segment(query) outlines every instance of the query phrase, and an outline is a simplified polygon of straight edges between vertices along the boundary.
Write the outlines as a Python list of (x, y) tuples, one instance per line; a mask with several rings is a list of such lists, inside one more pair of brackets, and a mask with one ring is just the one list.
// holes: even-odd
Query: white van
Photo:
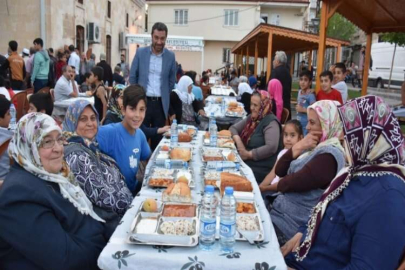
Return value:
[[(372, 68), (369, 72), (369, 86), (381, 88), (388, 87), (388, 85), (391, 67), (394, 49), (395, 45), (385, 42), (380, 43), (376, 43), (372, 44), (371, 54), (373, 62)], [(395, 56), (392, 75), (391, 82), (391, 88), (400, 88), (405, 78), (405, 47), (401, 47), (397, 46)]]

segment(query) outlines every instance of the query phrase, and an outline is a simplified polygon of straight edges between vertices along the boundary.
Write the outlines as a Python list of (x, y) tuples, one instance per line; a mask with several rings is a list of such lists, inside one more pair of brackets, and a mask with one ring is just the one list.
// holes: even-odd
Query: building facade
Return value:
[(204, 45), (202, 52), (175, 50), (177, 62), (181, 64), (184, 70), (194, 70), (200, 74), (204, 70), (211, 69), (214, 71), (224, 67), (227, 62), (234, 63), (234, 57), (230, 52), (232, 47), (244, 37), (260, 23), (268, 23), (291, 28), (302, 30), (303, 28), (304, 17), (310, 5), (309, 0), (277, 1), (252, 1), (246, 0), (242, 1), (234, 0), (230, 1), (224, 0), (217, 1), (163, 0), (148, 0), (148, 15), (147, 30), (150, 35), (152, 27), (155, 22), (163, 22), (168, 26), (169, 32), (169, 36), (183, 36), (186, 40), (188, 36), (202, 38)]
[(144, 0), (71, 0), (67, 1), (61, 0), (1, 0), (0, 5), (0, 35), (2, 39), (0, 46), (0, 53), (6, 54), (9, 40), (16, 40), (19, 44), (19, 53), (24, 48), (30, 48), (35, 38), (40, 37), (44, 40), (45, 48), (52, 47), (55, 51), (71, 44), (75, 45), (83, 53), (87, 53), (88, 57), (93, 52), (96, 56), (97, 63), (101, 53), (106, 53), (107, 61), (113, 66), (120, 62), (120, 55), (124, 54), (129, 62), (136, 53), (136, 44), (130, 45), (125, 44), (125, 35), (143, 33), (145, 26), (145, 5)]

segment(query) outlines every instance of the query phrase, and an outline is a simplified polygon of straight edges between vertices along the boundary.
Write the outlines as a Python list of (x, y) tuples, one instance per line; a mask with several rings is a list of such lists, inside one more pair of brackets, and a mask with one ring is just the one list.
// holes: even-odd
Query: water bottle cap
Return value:
[(225, 190), (225, 194), (228, 195), (233, 195), (234, 189), (233, 191), (233, 187), (226, 187)]
[(205, 187), (205, 192), (208, 193), (214, 193), (214, 187), (212, 185), (208, 185), (206, 186)]
[(176, 123), (177, 125), (177, 120), (175, 119), (174, 118), (173, 123)]

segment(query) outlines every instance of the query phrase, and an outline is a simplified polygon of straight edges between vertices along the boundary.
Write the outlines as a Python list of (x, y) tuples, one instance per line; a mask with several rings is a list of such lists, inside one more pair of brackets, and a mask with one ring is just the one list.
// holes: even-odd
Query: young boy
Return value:
[(341, 93), (342, 99), (343, 102), (346, 103), (348, 96), (348, 88), (345, 82), (346, 72), (346, 68), (345, 64), (340, 62), (335, 64), (333, 73), (334, 75), (334, 85), (332, 85), (332, 88), (337, 90)]
[(82, 93), (86, 93), (86, 92), (91, 90), (91, 86), (90, 79), (91, 74), (90, 72), (86, 72), (84, 75), (84, 81), (80, 86), (80, 92)]
[(29, 99), (29, 113), (34, 112), (38, 112), (45, 113), (50, 116), (52, 116), (53, 108), (53, 103), (51, 95), (48, 93), (37, 93), (32, 95), (31, 95)]
[(123, 97), (123, 113), (124, 117), (121, 123), (110, 124), (105, 126), (100, 127), (97, 135), (97, 139), (101, 151), (114, 158), (125, 178), (125, 181), (129, 189), (136, 195), (137, 190), (140, 186), (137, 182), (136, 176), (138, 169), (138, 165), (141, 160), (147, 160), (151, 154), (151, 151), (144, 134), (140, 128), (145, 117), (146, 107), (146, 93), (142, 86), (138, 85), (131, 85), (125, 89)]
[(308, 120), (307, 115), (307, 108), (311, 105), (316, 102), (316, 98), (314, 93), (313, 92), (310, 88), (310, 86), (312, 82), (312, 75), (310, 71), (308, 70), (303, 70), (300, 74), (300, 81), (299, 79), (300, 90), (298, 94), (296, 110), (297, 112), (297, 119), (301, 124), (303, 128), (304, 136), (308, 133), (307, 132), (306, 128)]
[(9, 143), (14, 133), (8, 129), (11, 117), (9, 108), (11, 104), (9, 100), (2, 95), (0, 95), (0, 187), (2, 183), (9, 171), (10, 165), (10, 159), (7, 152)]
[(321, 91), (318, 92), (317, 97), (317, 101), (322, 100), (333, 100), (337, 101), (341, 104), (343, 104), (342, 97), (340, 93), (340, 92), (335, 89), (332, 88), (333, 75), (331, 71), (323, 71), (320, 75), (321, 87)]

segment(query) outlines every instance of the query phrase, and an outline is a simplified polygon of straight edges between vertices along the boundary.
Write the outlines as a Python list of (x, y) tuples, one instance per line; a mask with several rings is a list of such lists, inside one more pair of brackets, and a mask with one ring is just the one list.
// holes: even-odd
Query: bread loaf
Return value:
[(219, 136), (226, 137), (231, 137), (232, 135), (230, 131), (228, 130), (222, 130), (220, 131), (219, 131), (217, 135)]
[(182, 182), (178, 183), (174, 183), (170, 184), (166, 190), (162, 193), (162, 200), (166, 202), (191, 202), (191, 191), (188, 185)]
[(237, 108), (238, 107), (238, 103), (234, 101), (231, 101), (230, 103), (229, 101), (228, 108)]
[(178, 135), (178, 142), (191, 142), (192, 138), (189, 134), (184, 132), (180, 132)]
[(170, 151), (170, 159), (178, 160), (182, 160), (186, 162), (187, 162), (191, 160), (191, 153), (190, 149), (184, 148), (175, 148)]
[(227, 159), (229, 161), (235, 162), (237, 160), (236, 155), (232, 152), (228, 154)]
[(249, 180), (242, 176), (226, 172), (222, 172), (221, 175), (221, 189), (222, 193), (224, 192), (225, 188), (225, 187), (230, 186), (234, 188), (234, 191), (240, 191), (249, 192), (253, 191), (252, 185), (251, 184)]

